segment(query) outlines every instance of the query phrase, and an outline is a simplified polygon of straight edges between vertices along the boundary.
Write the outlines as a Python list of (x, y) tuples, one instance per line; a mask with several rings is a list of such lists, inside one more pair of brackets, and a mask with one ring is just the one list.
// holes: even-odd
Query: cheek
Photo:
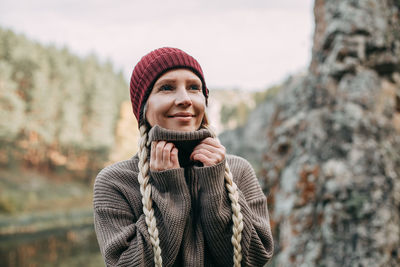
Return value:
[(152, 125), (156, 123), (157, 123), (157, 117), (159, 116), (160, 110), (160, 105), (157, 104), (157, 99), (153, 97), (148, 99), (147, 104), (145, 116), (148, 122)]
[(169, 97), (165, 96), (161, 96), (153, 95), (148, 99), (147, 104), (146, 117), (149, 123), (161, 123), (160, 119), (161, 120), (163, 120), (165, 116), (166, 115), (173, 104), (173, 100)]
[(195, 111), (197, 115), (196, 123), (197, 127), (201, 127), (200, 126), (203, 121), (205, 116), (206, 106), (204, 95), (203, 97), (199, 97), (195, 99), (197, 100), (192, 99), (192, 101)]
[(194, 98), (193, 97), (192, 102), (195, 108), (199, 113), (204, 114), (206, 107), (205, 97), (203, 96), (198, 96)]

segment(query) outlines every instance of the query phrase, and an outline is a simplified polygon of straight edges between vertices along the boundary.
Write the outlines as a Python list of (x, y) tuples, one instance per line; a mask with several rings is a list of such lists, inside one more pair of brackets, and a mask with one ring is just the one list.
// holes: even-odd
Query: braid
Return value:
[(241, 208), (239, 202), (239, 194), (237, 189), (237, 185), (233, 181), (232, 174), (230, 170), (229, 166), (227, 162), (225, 162), (225, 176), (224, 174), (226, 188), (228, 189), (229, 193), (229, 197), (231, 201), (231, 205), (233, 213), (232, 212), (233, 228), (232, 226), (233, 234), (231, 240), (234, 247), (234, 266), (236, 267), (240, 266), (241, 258), (242, 260), (241, 245), (241, 241), (242, 235), (241, 235), (243, 228), (243, 216), (241, 212)]
[[(142, 195), (143, 212), (145, 215), (145, 219), (150, 237), (151, 242), (153, 249), (155, 266), (159, 267), (163, 266), (162, 265), (161, 248), (158, 234), (158, 230), (156, 226), (156, 219), (154, 215), (154, 209), (152, 208), (151, 189), (151, 184), (148, 183), (149, 179), (148, 144), (147, 127), (143, 124), (140, 128), (139, 152), (139, 171), (138, 180), (140, 184), (140, 191)], [(239, 194), (236, 183), (234, 183), (231, 171), (227, 162), (225, 162), (225, 174), (224, 172), (225, 185), (229, 193), (228, 194), (231, 201), (233, 226), (232, 228), (233, 234), (231, 239), (234, 249), (234, 253), (233, 258), (235, 267), (241, 266), (242, 255), (241, 246), (241, 241), (242, 237), (241, 233), (243, 229), (243, 216), (241, 212), (241, 208), (239, 202)], [(217, 138), (214, 132), (207, 126), (203, 126), (210, 131), (214, 138)]]
[(162, 262), (160, 242), (158, 234), (158, 230), (156, 224), (156, 219), (154, 215), (154, 209), (152, 208), (151, 189), (151, 184), (149, 184), (149, 168), (148, 153), (149, 155), (148, 144), (147, 128), (145, 125), (141, 125), (139, 131), (140, 129), (139, 150), (139, 169), (138, 180), (140, 184), (140, 191), (142, 195), (143, 212), (145, 215), (145, 219), (150, 237), (151, 242), (153, 249), (155, 266), (162, 267)]
[[(229, 193), (228, 194), (231, 201), (233, 228), (232, 226), (233, 234), (231, 239), (234, 249), (234, 253), (233, 257), (234, 261), (234, 266), (237, 267), (241, 266), (242, 254), (241, 243), (242, 235), (241, 235), (243, 228), (243, 216), (241, 212), (241, 208), (239, 202), (239, 194), (237, 186), (233, 181), (233, 177), (231, 172), (227, 160), (225, 163), (225, 172), (224, 176), (225, 180), (225, 185)], [(216, 135), (210, 127), (206, 125), (202, 126), (209, 130), (214, 138), (217, 138)]]

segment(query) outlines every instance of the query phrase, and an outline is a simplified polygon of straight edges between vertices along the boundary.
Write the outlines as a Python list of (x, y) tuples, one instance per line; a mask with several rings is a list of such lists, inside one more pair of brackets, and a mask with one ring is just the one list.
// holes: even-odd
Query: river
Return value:
[(64, 267), (84, 266), (93, 267), (104, 266), (93, 227), (93, 224), (84, 224), (86, 225), (75, 226), (68, 228), (62, 227), (49, 229), (37, 232), (5, 235), (0, 235), (0, 262), (2, 267), (53, 267), (57, 266)]

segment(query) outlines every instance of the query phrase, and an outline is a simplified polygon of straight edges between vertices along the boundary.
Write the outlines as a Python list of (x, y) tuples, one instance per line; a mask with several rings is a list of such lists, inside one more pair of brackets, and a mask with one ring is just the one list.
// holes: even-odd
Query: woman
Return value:
[(102, 255), (107, 266), (262, 266), (271, 258), (273, 251), (273, 243), (270, 229), (266, 198), (261, 189), (251, 166), (247, 161), (239, 157), (225, 154), (225, 149), (219, 142), (209, 128), (205, 110), (207, 104), (208, 92), (201, 67), (195, 59), (181, 50), (174, 48), (160, 48), (149, 53), (140, 60), (133, 70), (130, 86), (130, 92), (133, 111), (138, 121), (140, 131), (139, 152), (129, 160), (116, 163), (103, 169), (96, 178), (94, 189), (94, 206), (95, 228)]

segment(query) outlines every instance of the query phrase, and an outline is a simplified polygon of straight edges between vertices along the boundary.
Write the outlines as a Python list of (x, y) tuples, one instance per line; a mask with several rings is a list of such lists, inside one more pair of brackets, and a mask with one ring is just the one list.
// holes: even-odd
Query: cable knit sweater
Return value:
[[(150, 172), (150, 182), (152, 186), (152, 196), (164, 266), (233, 266), (233, 257), (231, 207), (227, 191), (224, 184), (224, 173), (225, 163), (228, 162), (235, 182), (239, 189), (240, 203), (244, 226), (242, 233), (242, 266), (263, 266), (271, 258), (273, 251), (273, 242), (270, 228), (266, 197), (262, 191), (252, 168), (245, 159), (228, 154), (223, 162), (213, 166), (203, 167), (188, 160), (191, 150), (203, 139), (212, 136), (206, 128), (193, 132), (175, 132), (154, 126), (149, 133), (150, 141), (163, 140), (173, 142), (179, 151), (180, 168), (154, 172)], [(95, 228), (102, 255), (107, 266), (154, 266), (153, 253), (142, 207), (140, 188), (138, 180), (138, 154), (129, 160), (116, 163), (103, 169), (96, 178), (94, 189), (94, 212)]]

